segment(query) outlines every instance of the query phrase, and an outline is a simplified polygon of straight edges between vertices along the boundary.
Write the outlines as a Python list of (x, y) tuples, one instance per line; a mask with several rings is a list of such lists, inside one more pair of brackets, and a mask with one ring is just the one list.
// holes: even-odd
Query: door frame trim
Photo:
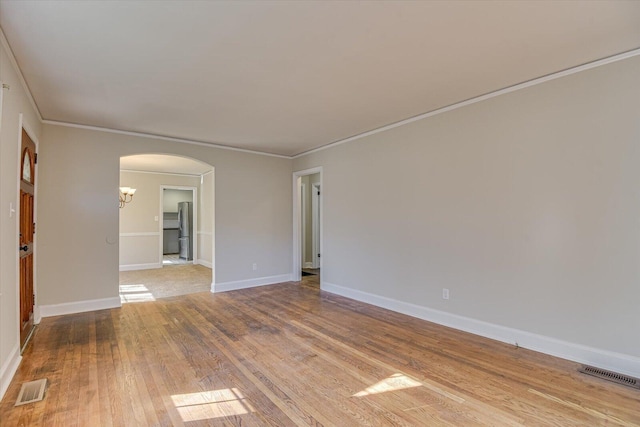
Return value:
[(307, 255), (306, 246), (306, 219), (308, 214), (306, 205), (307, 205), (306, 187), (306, 183), (301, 183), (300, 195), (301, 209), (301, 267), (305, 268)]
[(312, 262), (313, 268), (320, 268), (321, 256), (319, 233), (321, 231), (320, 222), (322, 201), (321, 196), (317, 193), (322, 191), (321, 183), (314, 183), (312, 186), (312, 210), (311, 214), (312, 218)]
[[(292, 243), (293, 253), (291, 279), (293, 281), (301, 281), (301, 252), (301, 229), (302, 211), (300, 191), (301, 191), (301, 178), (307, 175), (320, 174), (320, 179), (319, 183), (321, 188), (323, 188), (323, 168), (320, 166), (304, 170), (293, 172), (292, 183), (292, 191), (293, 201), (292, 205), (293, 215), (293, 238)], [(324, 228), (323, 225), (323, 216), (322, 212), (323, 208), (321, 203), (320, 216), (320, 253), (322, 253)], [(320, 267), (322, 270), (323, 258), (320, 258)]]
[(159, 222), (159, 265), (163, 268), (163, 242), (164, 238), (163, 233), (164, 227), (163, 229), (164, 193), (165, 189), (192, 191), (193, 216), (192, 231), (193, 236), (192, 237), (192, 261), (194, 265), (198, 264), (198, 252), (197, 248), (198, 244), (197, 238), (198, 220), (199, 222), (198, 213), (199, 206), (198, 201), (198, 188), (193, 186), (161, 185), (160, 190)]
[[(34, 130), (29, 121), (25, 118), (23, 113), (19, 113), (18, 122), (17, 157), (17, 171), (21, 170), (22, 162), (22, 130), (24, 130), (34, 143), (36, 148), (35, 153), (39, 152), (39, 141)], [(40, 324), (41, 319), (38, 298), (37, 259), (37, 247), (38, 233), (37, 228), (33, 238), (33, 281), (34, 303), (34, 325)], [(21, 325), (20, 312), (20, 277), (19, 256), (16, 249), (15, 254), (16, 292), (16, 307), (18, 308), (17, 317), (17, 321), (18, 332), (20, 332)], [(38, 224), (38, 181), (39, 177), (38, 168), (38, 163), (34, 163), (34, 168), (34, 222)], [(14, 248), (18, 248), (19, 244), (20, 224), (20, 203), (16, 202), (15, 206), (15, 237)], [(19, 200), (20, 194), (20, 179), (17, 179), (16, 186), (16, 200)], [(20, 174), (18, 171), (16, 177)]]

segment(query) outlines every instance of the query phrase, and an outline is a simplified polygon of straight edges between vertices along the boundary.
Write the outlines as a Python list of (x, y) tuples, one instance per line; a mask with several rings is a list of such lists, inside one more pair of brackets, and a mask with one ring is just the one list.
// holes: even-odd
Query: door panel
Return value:
[(33, 239), (35, 231), (34, 215), (35, 171), (35, 145), (23, 128), (22, 133), (21, 164), (19, 180), (20, 180), (20, 207), (19, 230), (20, 234), (19, 241), (19, 268), (20, 276), (19, 280), (20, 290), (20, 333), (21, 349), (25, 346), (34, 325), (33, 318), (35, 301), (33, 273), (34, 261), (34, 254)]
[[(21, 306), (21, 321), (22, 329), (26, 329), (26, 326), (33, 321), (33, 308), (34, 304), (33, 297), (33, 275), (29, 273), (33, 271), (33, 254), (20, 258), (20, 273), (21, 287), (20, 285), (21, 292), (20, 296)], [(25, 333), (29, 333), (28, 329)]]

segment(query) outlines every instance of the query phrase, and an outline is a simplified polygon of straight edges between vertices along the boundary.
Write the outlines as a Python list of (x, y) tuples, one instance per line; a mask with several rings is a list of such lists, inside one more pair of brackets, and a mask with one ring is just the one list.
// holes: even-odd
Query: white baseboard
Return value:
[(111, 297), (102, 299), (90, 300), (48, 305), (40, 305), (40, 315), (43, 317), (47, 317), (100, 310), (115, 308), (121, 308), (121, 302), (120, 297)]
[(20, 364), (22, 358), (20, 354), (20, 349), (17, 343), (9, 355), (9, 356), (5, 362), (0, 369), (0, 400), (3, 398)]
[(198, 259), (197, 262), (199, 264), (209, 268), (212, 268), (212, 263), (208, 261), (202, 259)]
[(313, 268), (313, 263), (311, 262), (305, 262), (304, 265), (303, 269), (304, 268)]
[(282, 275), (270, 276), (244, 280), (218, 283), (212, 284), (211, 291), (213, 293), (230, 291), (235, 290), (260, 286), (273, 284), (291, 281), (291, 274), (284, 274)]
[(421, 306), (325, 282), (321, 282), (321, 289), (325, 291), (425, 320), (509, 344), (517, 344), (521, 347), (580, 363), (590, 365), (636, 377), (640, 377), (640, 358), (633, 356), (594, 348), (520, 330), (490, 323)]
[(164, 266), (160, 263), (147, 263), (145, 264), (138, 264), (120, 265), (119, 267), (119, 271), (129, 271), (138, 270), (157, 269), (161, 268)]
[(41, 321), (42, 316), (41, 315), (40, 308), (37, 304), (35, 307), (34, 305), (34, 324), (38, 325)]

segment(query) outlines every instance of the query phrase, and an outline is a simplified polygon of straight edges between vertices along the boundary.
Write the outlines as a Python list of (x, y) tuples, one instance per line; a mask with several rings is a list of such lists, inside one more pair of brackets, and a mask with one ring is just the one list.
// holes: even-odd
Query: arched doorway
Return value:
[(126, 194), (135, 189), (134, 195), (121, 194), (119, 254), (120, 284), (120, 296), (123, 303), (152, 300), (195, 292), (210, 291), (215, 276), (214, 247), (214, 199), (214, 168), (210, 165), (191, 158), (164, 154), (140, 154), (120, 158), (120, 187)]

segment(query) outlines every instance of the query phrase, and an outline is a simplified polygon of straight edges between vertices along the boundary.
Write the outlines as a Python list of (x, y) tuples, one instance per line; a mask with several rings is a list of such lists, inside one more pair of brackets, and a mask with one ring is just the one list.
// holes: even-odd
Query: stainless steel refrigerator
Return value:
[(187, 260), (193, 260), (193, 243), (192, 239), (193, 235), (193, 221), (192, 202), (182, 202), (178, 204), (179, 249), (179, 258)]

